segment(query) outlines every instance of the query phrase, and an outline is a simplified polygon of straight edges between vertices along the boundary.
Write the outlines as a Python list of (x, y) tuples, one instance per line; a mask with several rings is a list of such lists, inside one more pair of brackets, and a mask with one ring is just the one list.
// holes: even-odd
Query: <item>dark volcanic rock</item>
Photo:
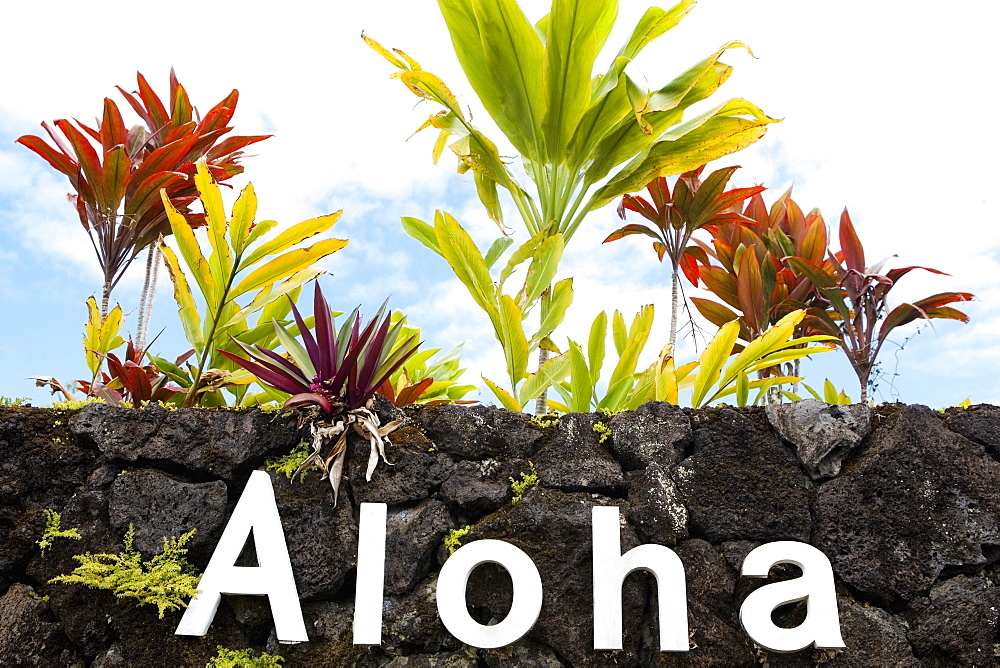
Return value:
[(407, 592), (428, 575), (435, 564), (435, 555), (449, 529), (453, 527), (453, 520), (445, 504), (436, 500), (429, 500), (414, 508), (409, 508), (390, 513), (387, 519), (386, 539), (385, 591), (390, 594), (399, 594)]
[(468, 459), (481, 459), (503, 457), (527, 458), (533, 455), (543, 431), (530, 423), (527, 415), (500, 408), (480, 405), (471, 406), (451, 405), (441, 405), (425, 408), (420, 411), (418, 421), (420, 426), (440, 451)]
[(595, 414), (570, 413), (560, 417), (553, 438), (541, 448), (533, 459), (542, 485), (568, 491), (580, 491), (595, 492), (613, 496), (622, 494), (625, 486), (621, 467), (611, 454), (610, 450), (599, 442), (600, 436), (592, 429), (599, 420)]
[(25, 584), (14, 584), (0, 600), (0, 666), (37, 666), (46, 668), (53, 666), (83, 666), (83, 662), (62, 633), (60, 625), (52, 621), (45, 602), (31, 597), (33, 590)]
[(271, 634), (266, 647), (268, 653), (285, 657), (287, 661), (286, 666), (300, 666), (312, 668), (341, 668), (347, 666), (366, 668), (378, 666), (378, 651), (376, 647), (353, 644), (353, 603), (315, 602), (303, 604), (303, 615), (310, 642), (291, 645), (279, 644), (275, 632)]
[(867, 451), (857, 465), (819, 488), (815, 506), (817, 530), (816, 545), (829, 557), (838, 576), (851, 585), (886, 602), (908, 600), (929, 589), (945, 567), (986, 564), (982, 545), (1000, 545), (1000, 465), (988, 456), (981, 447), (946, 429), (937, 415), (924, 406), (903, 407), (891, 425), (886, 425), (871, 435)]
[(365, 480), (371, 444), (365, 439), (351, 438), (348, 464), (346, 468), (349, 476), (351, 490), (356, 503), (373, 502), (395, 505), (414, 502), (427, 498), (431, 491), (447, 477), (453, 465), (449, 456), (433, 452), (433, 444), (415, 427), (405, 427), (392, 433), (386, 451), (390, 465), (380, 461), (370, 481)]
[(636, 411), (620, 413), (611, 418), (609, 425), (612, 431), (611, 447), (625, 471), (644, 468), (654, 461), (663, 466), (671, 466), (683, 459), (684, 450), (692, 434), (691, 424), (683, 409), (675, 405), (664, 402), (649, 402), (640, 406)]
[(460, 651), (427, 655), (415, 654), (417, 655), (398, 656), (384, 664), (384, 668), (476, 668), (479, 664), (476, 652), (473, 648), (468, 647)]
[(833, 657), (823, 663), (824, 666), (842, 668), (895, 666), (913, 668), (920, 666), (920, 662), (914, 657), (904, 629), (896, 619), (882, 609), (856, 603), (842, 598), (839, 602), (839, 609), (842, 635), (846, 649), (828, 652)]
[(404, 653), (408, 649), (415, 649), (420, 652), (437, 653), (447, 649), (455, 650), (462, 644), (448, 632), (438, 616), (436, 599), (437, 581), (436, 575), (422, 582), (409, 593), (399, 596), (388, 595), (383, 600), (383, 645), (389, 653), (398, 654)]
[(529, 461), (521, 459), (507, 460), (486, 459), (481, 461), (471, 460), (462, 460), (456, 464), (447, 480), (442, 484), (438, 496), (452, 506), (461, 517), (477, 519), (500, 508), (512, 499), (511, 479), (520, 480), (520, 474), (528, 472), (530, 468)]
[(702, 411), (700, 416), (705, 425), (694, 430), (694, 453), (672, 470), (672, 477), (680, 490), (689, 513), (691, 535), (701, 536), (710, 541), (749, 540), (771, 541), (784, 539), (809, 541), (811, 523), (806, 476), (802, 473), (794, 456), (767, 430), (760, 429), (743, 414), (728, 408)]
[[(476, 525), (462, 543), (488, 538), (504, 540), (518, 547), (531, 557), (541, 577), (544, 594), (542, 610), (538, 620), (527, 636), (551, 648), (563, 658), (577, 665), (636, 665), (640, 641), (640, 624), (646, 600), (646, 581), (644, 577), (630, 576), (624, 582), (623, 651), (599, 652), (593, 650), (592, 515), (592, 506), (602, 503), (610, 505), (610, 500), (581, 493), (566, 493), (551, 489), (533, 488), (515, 505), (505, 507)], [(492, 618), (502, 620), (510, 609), (511, 595), (509, 576), (500, 568), (485, 564), (470, 575), (467, 592), (471, 615), (480, 614), (480, 624)], [(640, 543), (628, 527), (622, 529), (622, 553)]]
[(315, 475), (307, 475), (303, 482), (290, 481), (283, 475), (271, 472), (270, 477), (273, 485), (298, 592), (300, 598), (308, 601), (334, 597), (340, 590), (348, 573), (355, 567), (357, 562), (358, 531), (350, 501), (342, 492), (335, 508), (332, 504), (332, 491), (328, 482)]
[(916, 616), (908, 636), (917, 654), (926, 659), (946, 659), (964, 665), (996, 665), (995, 646), (997, 639), (997, 624), (1000, 617), (1000, 588), (989, 584), (981, 578), (972, 578), (960, 575), (933, 588), (930, 593), (930, 599)]
[(142, 469), (125, 472), (118, 476), (110, 490), (108, 510), (112, 528), (123, 535), (131, 525), (135, 527), (135, 547), (147, 557), (162, 552), (164, 537), (178, 536), (193, 529), (198, 529), (187, 545), (191, 559), (207, 561), (221, 533), (226, 518), (227, 488), (225, 482), (191, 483), (178, 481), (156, 470)]
[(655, 462), (642, 471), (631, 471), (628, 475), (628, 500), (626, 516), (644, 542), (656, 543), (671, 546), (688, 537), (688, 513), (681, 495), (666, 469)]
[(960, 434), (972, 441), (984, 445), (994, 458), (1000, 458), (1000, 407), (984, 405), (979, 405), (966, 408), (948, 408), (945, 412), (945, 423), (950, 430)]
[(167, 410), (154, 403), (141, 410), (119, 408), (103, 404), (89, 404), (70, 420), (70, 428), (82, 442), (93, 444), (109, 457), (128, 462), (145, 461), (166, 463), (185, 470), (221, 478), (231, 478), (238, 472), (260, 464), (266, 456), (290, 451), (300, 439), (293, 418), (253, 410), (245, 411)]
[(849, 454), (870, 432), (873, 410), (868, 404), (857, 404), (849, 406), (827, 404), (813, 399), (784, 404), (769, 404), (766, 409), (768, 418), (780, 436), (796, 447), (798, 456), (812, 479), (831, 477), (839, 473), (843, 461)]

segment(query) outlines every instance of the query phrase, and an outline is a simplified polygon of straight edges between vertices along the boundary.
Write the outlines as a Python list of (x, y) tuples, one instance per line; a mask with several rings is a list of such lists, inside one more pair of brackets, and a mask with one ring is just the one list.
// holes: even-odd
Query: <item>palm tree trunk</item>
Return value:
[[(547, 405), (547, 387), (535, 401), (535, 415), (538, 416), (547, 414), (548, 410)], [(540, 370), (549, 357), (549, 351), (545, 348), (540, 346), (538, 350), (538, 368)]]
[(679, 278), (676, 267), (675, 267), (672, 273), (671, 300), (671, 314), (669, 340), (670, 345), (674, 347), (676, 336), (679, 302)]
[(144, 286), (141, 293), (136, 336), (136, 346), (141, 349), (145, 348), (148, 335), (149, 322), (151, 318), (152, 308), (154, 300), (158, 269), (160, 262), (160, 251), (158, 246), (154, 245), (148, 249)]

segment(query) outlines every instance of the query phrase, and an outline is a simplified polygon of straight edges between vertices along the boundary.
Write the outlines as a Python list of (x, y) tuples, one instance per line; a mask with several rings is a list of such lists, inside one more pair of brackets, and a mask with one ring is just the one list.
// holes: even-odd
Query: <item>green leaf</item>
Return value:
[(488, 269), (492, 268), (497, 260), (513, 242), (512, 238), (505, 236), (501, 236), (494, 241), (489, 248), (485, 257), (485, 262)]
[(522, 313), (512, 298), (506, 294), (502, 294), (499, 300), (499, 326), (497, 333), (504, 352), (508, 372), (513, 388), (526, 375), (529, 348), (522, 326)]
[(501, 403), (503, 407), (508, 409), (508, 410), (520, 412), (521, 410), (521, 405), (510, 393), (503, 389), (493, 382), (483, 376), (482, 379), (490, 390), (491, 390)]
[(446, 260), (456, 275), (467, 288), (475, 301), (490, 317), (495, 324), (499, 317), (495, 290), (486, 263), (471, 237), (450, 214), (440, 211), (435, 211), (435, 232), (440, 253)]
[(533, 236), (523, 244), (516, 249), (501, 272), (499, 279), (499, 285), (502, 287), (506, 281), (520, 264), (534, 257), (538, 248), (547, 237), (547, 230), (542, 230)]
[(348, 241), (340, 239), (324, 239), (306, 248), (291, 250), (269, 261), (253, 271), (228, 293), (229, 299), (276, 282), (309, 267), (321, 259), (341, 249), (347, 245)]
[(589, 335), (587, 351), (588, 363), (591, 375), (591, 383), (596, 386), (599, 380), (605, 357), (605, 352), (607, 332), (607, 317), (606, 312), (602, 311), (595, 319), (592, 324)]
[(738, 323), (732, 322), (722, 327), (709, 343), (701, 357), (692, 395), (692, 407), (699, 408), (703, 406), (708, 392), (718, 381), (723, 365), (731, 353), (739, 331)]
[(563, 322), (567, 310), (573, 300), (573, 278), (566, 278), (553, 285), (551, 291), (542, 298), (539, 330), (533, 335), (528, 350), (533, 350)]
[(438, 243), (436, 234), (434, 228), (423, 221), (410, 217), (401, 217), (403, 229), (408, 235), (439, 255), (442, 255)]
[(526, 276), (524, 286), (518, 296), (518, 303), (522, 310), (526, 311), (540, 298), (542, 294), (551, 284), (554, 278), (565, 247), (565, 243), (563, 235), (556, 233), (543, 241), (534, 254)]
[(306, 220), (294, 225), (280, 233), (275, 237), (257, 248), (248, 256), (242, 260), (237, 271), (241, 271), (255, 264), (265, 257), (278, 254), (311, 237), (326, 231), (332, 227), (342, 215), (342, 210), (334, 213)]
[(580, 346), (576, 343), (570, 340), (569, 356), (570, 360), (570, 387), (572, 400), (569, 407), (572, 412), (590, 412), (592, 399), (594, 395), (594, 381)]
[(187, 340), (199, 354), (203, 351), (205, 344), (201, 331), (201, 319), (190, 288), (173, 250), (160, 241), (160, 247), (172, 282), (174, 286), (174, 297), (178, 307), (178, 312)]
[(519, 392), (519, 399), (522, 407), (530, 401), (540, 396), (545, 390), (566, 377), (570, 370), (568, 354), (563, 354), (545, 361), (536, 373), (528, 375)]

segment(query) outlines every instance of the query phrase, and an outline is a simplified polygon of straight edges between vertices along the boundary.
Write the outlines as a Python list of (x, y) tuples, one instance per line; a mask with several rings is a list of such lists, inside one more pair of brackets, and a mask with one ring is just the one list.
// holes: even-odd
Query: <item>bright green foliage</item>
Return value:
[[(851, 405), (853, 402), (843, 389), (838, 391), (832, 382), (827, 378), (824, 383), (822, 396), (808, 384), (802, 383), (803, 387), (817, 400), (830, 404)], [(802, 397), (791, 392), (783, 391), (781, 394), (793, 401), (801, 401)]]
[(65, 401), (52, 401), (51, 408), (58, 411), (78, 410), (89, 404), (96, 403), (106, 403), (104, 399), (99, 397), (86, 397), (86, 398), (79, 400), (74, 399)]
[(751, 380), (751, 375), (761, 370), (817, 353), (834, 350), (830, 347), (806, 345), (810, 343), (832, 341), (830, 336), (813, 336), (793, 338), (796, 328), (805, 316), (805, 312), (800, 309), (787, 315), (761, 335), (744, 346), (737, 344), (739, 325), (736, 321), (725, 324), (707, 345), (699, 360), (675, 368), (670, 346), (665, 347), (658, 360), (643, 375), (637, 383), (629, 408), (636, 408), (647, 401), (656, 400), (678, 403), (678, 390), (691, 387), (691, 407), (698, 408), (734, 394), (738, 406), (748, 406), (750, 390), (758, 390), (752, 404), (760, 404), (770, 386), (802, 380), (796, 377), (776, 376)]
[(217, 654), (206, 663), (206, 668), (265, 668), (278, 667), (285, 661), (284, 657), (258, 652), (252, 649), (234, 650), (217, 645)]
[(530, 469), (528, 473), (521, 473), (519, 482), (512, 477), (509, 478), (513, 495), (511, 502), (512, 505), (519, 503), (527, 491), (533, 487), (538, 486), (540, 479), (537, 471), (533, 463), (529, 460), (529, 465)]
[[(309, 441), (302, 441), (288, 454), (280, 457), (270, 458), (265, 462), (264, 469), (268, 471), (272, 471), (286, 476), (289, 480), (293, 479), (295, 473), (310, 455), (309, 445)], [(300, 482), (304, 482), (304, 476), (305, 470), (299, 477)]]
[[(425, 349), (417, 352), (406, 359), (401, 367), (394, 372), (388, 381), (379, 388), (379, 392), (399, 407), (413, 404), (462, 403), (465, 395), (477, 388), (473, 385), (463, 384), (459, 382), (466, 369), (461, 369), (459, 355), (464, 345), (460, 345), (443, 354), (440, 349)], [(405, 316), (399, 311), (395, 311), (392, 316), (392, 325), (403, 322), (400, 333), (399, 341), (393, 349), (393, 353), (406, 341), (413, 337), (418, 341), (422, 340), (420, 328), (405, 325)]]
[[(227, 222), (219, 186), (213, 181), (204, 161), (198, 161), (195, 180), (205, 213), (209, 251), (207, 258), (184, 216), (174, 208), (164, 193), (163, 201), (180, 254), (187, 268), (185, 272), (173, 250), (164, 243), (160, 244), (174, 287), (174, 295), (186, 338), (194, 350), (195, 363), (184, 369), (161, 358), (152, 358), (158, 369), (188, 390), (184, 406), (226, 404), (218, 389), (224, 385), (232, 385), (240, 403), (260, 403), (259, 398), (247, 396), (247, 385), (255, 379), (249, 372), (234, 373), (237, 365), (218, 353), (220, 349), (233, 353), (241, 351), (234, 339), (246, 344), (274, 348), (278, 344), (272, 321), (286, 319), (290, 310), (290, 299), (296, 299), (302, 285), (322, 273), (315, 263), (347, 245), (347, 240), (323, 239), (306, 248), (292, 248), (303, 241), (328, 230), (340, 216), (341, 212), (303, 221), (265, 240), (265, 235), (278, 224), (272, 220), (255, 222), (257, 201), (252, 184), (245, 187), (233, 208), (232, 218)], [(205, 304), (204, 311), (199, 311), (190, 283), (192, 278)], [(251, 328), (247, 318), (258, 313), (256, 324)], [(236, 298), (251, 296), (249, 302), (241, 305)]]
[(144, 562), (142, 556), (134, 547), (135, 528), (131, 524), (124, 538), (124, 550), (118, 554), (88, 553), (73, 556), (80, 563), (71, 574), (57, 576), (48, 582), (79, 583), (91, 588), (111, 590), (118, 598), (130, 597), (136, 599), (140, 605), (156, 605), (161, 620), (167, 610), (176, 610), (187, 606), (186, 600), (195, 597), (200, 576), (192, 565), (184, 558), (187, 550), (184, 546), (197, 530), (192, 530), (179, 537), (163, 537), (163, 552)]
[(470, 524), (460, 529), (452, 529), (445, 537), (443, 542), (444, 546), (448, 551), (449, 555), (454, 553), (461, 545), (461, 539), (471, 531), (472, 527)]
[(104, 360), (103, 356), (125, 344), (125, 340), (119, 335), (124, 319), (121, 307), (117, 305), (103, 318), (95, 298), (92, 296), (87, 299), (88, 319), (85, 325), (84, 344), (87, 365), (92, 374), (91, 383), (97, 379)]
[(555, 426), (559, 423), (559, 416), (551, 413), (533, 416), (530, 421), (534, 424), (544, 429)]
[(31, 401), (30, 398), (18, 398), (0, 397), (0, 407), (12, 407), (21, 406)]
[(617, 310), (612, 319), (612, 335), (617, 361), (608, 382), (608, 388), (603, 397), (599, 397), (597, 392), (606, 355), (605, 350), (608, 320), (605, 312), (601, 312), (594, 320), (588, 338), (586, 354), (581, 346), (573, 340), (569, 340), (569, 379), (553, 386), (565, 403), (549, 400), (549, 406), (563, 412), (585, 412), (598, 411), (617, 412), (629, 407), (639, 376), (636, 372), (639, 358), (646, 345), (654, 317), (654, 305), (645, 305), (634, 318), (630, 326), (626, 328), (625, 319)]
[[(546, 237), (544, 232), (537, 234), (516, 250), (495, 279), (490, 273), (503, 251), (512, 242), (504, 236), (484, 256), (469, 235), (450, 214), (436, 211), (434, 227), (414, 218), (404, 218), (404, 225), (411, 234), (446, 260), (480, 307), (486, 312), (493, 326), (495, 336), (503, 348), (510, 385), (510, 392), (488, 379), (483, 379), (505, 407), (517, 411), (544, 392), (552, 383), (560, 380), (568, 371), (568, 358), (564, 355), (549, 359), (535, 374), (527, 371), (530, 353), (542, 346), (551, 346), (549, 336), (562, 321), (573, 296), (572, 279), (563, 279), (551, 286), (564, 245), (563, 235), (559, 234)], [(530, 260), (522, 288), (512, 295), (504, 291), (506, 283), (518, 266)], [(540, 305), (539, 327), (531, 336), (526, 335), (523, 322), (535, 305)]]
[(60, 538), (79, 540), (82, 538), (77, 528), (61, 529), (61, 514), (51, 509), (45, 509), (46, 517), (46, 524), (41, 537), (37, 542), (39, 546), (41, 554), (44, 556), (48, 548), (51, 547), (55, 539)]
[(599, 443), (602, 444), (606, 442), (612, 435), (612, 429), (606, 424), (602, 422), (598, 422), (593, 425), (592, 430), (599, 435)]

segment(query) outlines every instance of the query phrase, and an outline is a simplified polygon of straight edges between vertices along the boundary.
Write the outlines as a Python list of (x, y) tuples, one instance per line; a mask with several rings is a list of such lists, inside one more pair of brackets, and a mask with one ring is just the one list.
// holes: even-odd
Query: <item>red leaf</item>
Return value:
[(864, 273), (866, 269), (864, 249), (858, 237), (846, 207), (841, 215), (840, 224), (839, 236), (842, 253), (848, 269)]

